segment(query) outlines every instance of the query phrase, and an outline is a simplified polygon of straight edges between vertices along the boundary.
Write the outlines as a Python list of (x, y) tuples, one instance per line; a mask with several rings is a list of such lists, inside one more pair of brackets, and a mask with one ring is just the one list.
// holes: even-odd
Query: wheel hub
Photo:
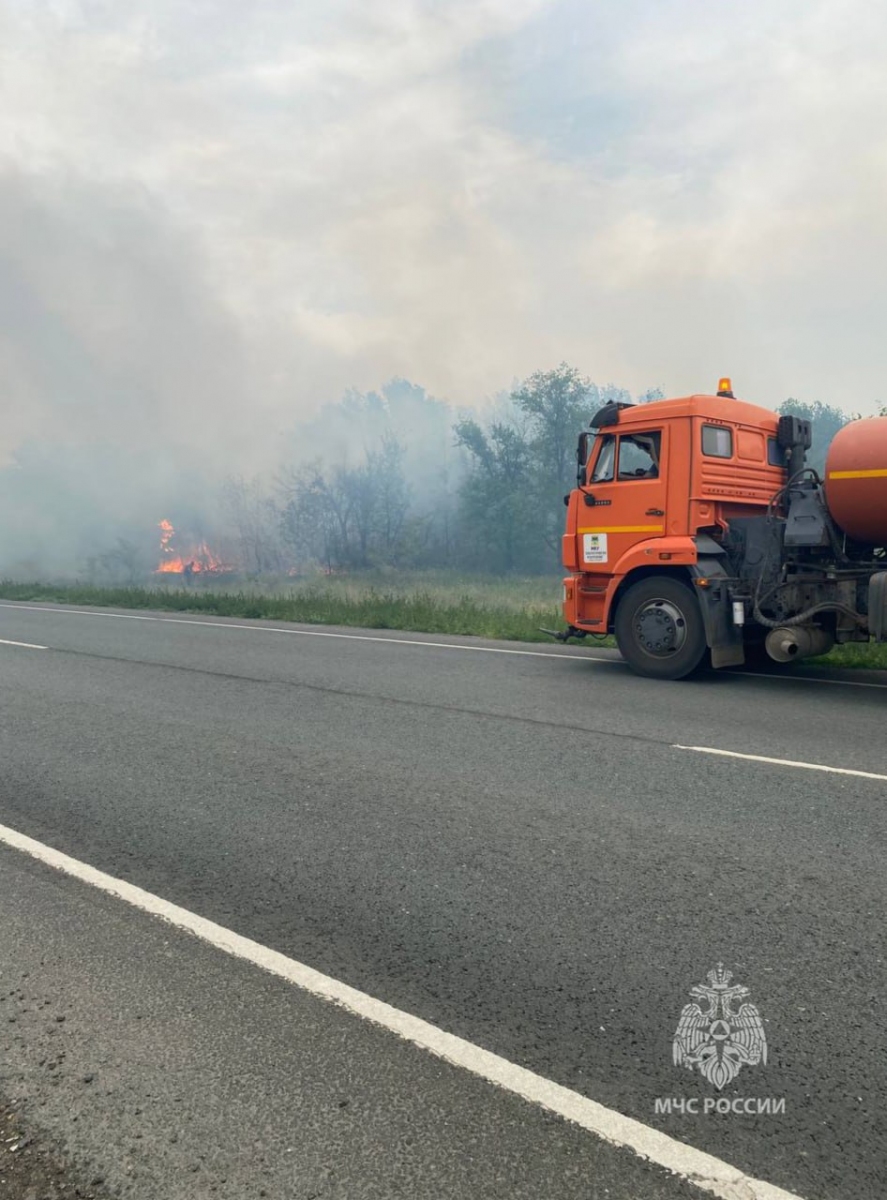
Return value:
[(635, 613), (635, 629), (638, 642), (648, 654), (661, 657), (672, 655), (683, 646), (687, 635), (686, 621), (680, 610), (672, 603), (663, 599), (650, 599)]

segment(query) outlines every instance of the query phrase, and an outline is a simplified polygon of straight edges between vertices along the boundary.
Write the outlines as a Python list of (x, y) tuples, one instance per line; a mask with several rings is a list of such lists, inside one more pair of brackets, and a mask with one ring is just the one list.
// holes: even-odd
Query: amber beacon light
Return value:
[(719, 397), (734, 398), (734, 394), (732, 388), (732, 383), (730, 377), (723, 377), (719, 380), (717, 394)]

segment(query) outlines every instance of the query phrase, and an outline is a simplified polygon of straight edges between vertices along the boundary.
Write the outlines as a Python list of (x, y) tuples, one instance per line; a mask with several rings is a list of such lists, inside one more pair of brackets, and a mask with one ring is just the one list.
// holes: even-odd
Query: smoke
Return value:
[(3, 380), (5, 418), (0, 427), (0, 558), (8, 568), (21, 559), (41, 561), (58, 569), (69, 568), (100, 542), (161, 517), (171, 501), (195, 518), (207, 507), (204, 494), (238, 458), (249, 417), (249, 387), (241, 336), (236, 322), (218, 301), (201, 251), (151, 198), (135, 187), (96, 185), (73, 176), (27, 175), (7, 169), (0, 173), (0, 376)]
[[(320, 416), (352, 388), (367, 396), (386, 379), (411, 378), (454, 406), (483, 405), (513, 380), (561, 361), (637, 392), (655, 379), (672, 395), (704, 389), (728, 373), (742, 396), (774, 407), (789, 395), (871, 413), (881, 394), (880, 263), (886, 249), (884, 122), (887, 13), (860, 0), (751, 0), (742, 7), (632, 0), (617, 6), (580, 0), (402, 0), (379, 6), (344, 0), (109, 4), (102, 0), (0, 1), (0, 501), (0, 568), (34, 555), (67, 569), (95, 544), (142, 531), (164, 516), (194, 526), (212, 523), (219, 484), (229, 475), (272, 474), (283, 460), (339, 452), (347, 435)], [(432, 412), (417, 445), (440, 444)]]

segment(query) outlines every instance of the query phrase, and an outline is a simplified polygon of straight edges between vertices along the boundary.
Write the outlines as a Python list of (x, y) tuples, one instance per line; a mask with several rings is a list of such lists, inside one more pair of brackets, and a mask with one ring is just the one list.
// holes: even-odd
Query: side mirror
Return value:
[(586, 430), (579, 434), (577, 449), (577, 485), (581, 487), (585, 482), (585, 477), (588, 455), (588, 448), (589, 434)]

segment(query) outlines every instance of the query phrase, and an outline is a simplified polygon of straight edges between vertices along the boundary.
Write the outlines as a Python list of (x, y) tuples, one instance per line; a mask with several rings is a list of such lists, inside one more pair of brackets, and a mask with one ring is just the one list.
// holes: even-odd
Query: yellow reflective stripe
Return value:
[(665, 528), (661, 525), (634, 525), (631, 526), (582, 527), (578, 529), (578, 533), (582, 534), (629, 533), (650, 532), (648, 533), (661, 533)]
[(833, 479), (868, 478), (883, 477), (887, 477), (887, 469), (867, 469), (865, 470), (835, 471), (829, 473), (828, 478)]

